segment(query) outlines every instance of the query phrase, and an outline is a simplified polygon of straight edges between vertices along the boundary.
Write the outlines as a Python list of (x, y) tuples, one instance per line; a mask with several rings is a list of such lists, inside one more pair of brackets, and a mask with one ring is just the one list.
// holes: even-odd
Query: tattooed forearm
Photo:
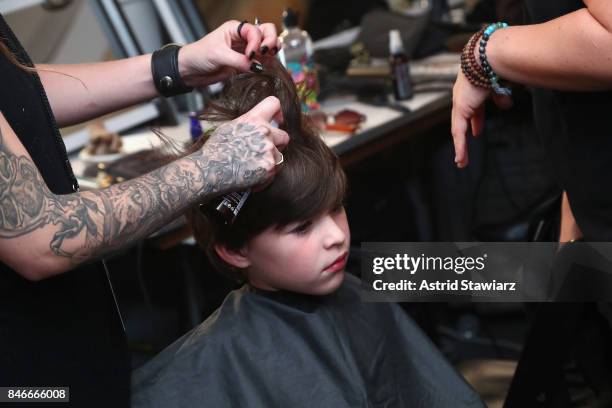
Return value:
[(111, 251), (122, 246), (129, 241), (143, 238), (180, 214), (190, 206), (208, 197), (233, 189), (249, 186), (263, 178), (266, 174), (262, 166), (254, 167), (257, 157), (262, 155), (265, 136), (251, 126), (244, 124), (227, 124), (218, 130), (216, 136), (209, 141), (204, 152), (198, 152), (171, 163), (140, 178), (92, 193), (103, 204), (105, 217), (104, 228), (101, 233), (88, 235), (90, 242), (89, 247), (104, 248), (104, 251)]
[(0, 237), (10, 239), (24, 236), (38, 230), (52, 226), (48, 240), (49, 250), (55, 255), (71, 259), (71, 263), (77, 263), (104, 255), (137, 240), (142, 239), (179, 215), (190, 206), (210, 196), (238, 188), (244, 188), (262, 180), (266, 173), (261, 163), (266, 137), (250, 125), (229, 123), (220, 128), (201, 150), (138, 178), (105, 189), (64, 195), (53, 194), (46, 186), (34, 163), (28, 157), (15, 155), (2, 144), (0, 134)]
[(90, 236), (98, 233), (95, 219), (100, 217), (102, 213), (95, 202), (78, 194), (60, 195), (53, 194), (46, 186), (34, 163), (27, 156), (18, 156), (9, 151), (4, 144), (0, 144), (0, 238), (15, 238), (23, 236), (49, 225), (58, 227), (49, 241), (49, 247), (53, 253), (62, 256), (72, 256), (63, 247), (64, 242), (68, 239), (76, 237), (83, 231), (87, 231)]

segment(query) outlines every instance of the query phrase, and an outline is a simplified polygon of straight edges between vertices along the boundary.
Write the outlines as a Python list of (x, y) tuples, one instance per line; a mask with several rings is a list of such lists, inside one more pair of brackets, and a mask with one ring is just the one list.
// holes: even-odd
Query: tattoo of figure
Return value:
[(97, 235), (97, 226), (92, 217), (101, 213), (96, 202), (77, 194), (61, 195), (56, 195), (50, 192), (33, 162), (27, 156), (18, 156), (9, 151), (2, 142), (2, 137), (0, 133), (0, 238), (13, 238), (21, 236), (48, 225), (57, 225), (58, 229), (50, 242), (50, 249), (59, 256), (72, 256), (61, 247), (65, 240), (75, 237), (84, 230), (88, 231), (88, 235)]

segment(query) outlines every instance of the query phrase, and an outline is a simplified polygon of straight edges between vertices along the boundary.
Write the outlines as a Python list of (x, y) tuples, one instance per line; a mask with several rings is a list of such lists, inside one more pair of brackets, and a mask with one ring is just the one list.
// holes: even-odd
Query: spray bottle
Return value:
[(319, 90), (319, 85), (317, 72), (313, 60), (313, 45), (310, 35), (304, 30), (298, 27), (297, 22), (298, 21), (297, 14), (289, 8), (283, 12), (283, 31), (278, 35), (282, 46), (278, 56), (281, 62), (291, 74), (293, 81), (297, 84), (298, 92), (303, 101), (303, 108), (305, 111), (317, 109), (320, 107), (317, 101), (317, 97)]
[(413, 94), (412, 84), (410, 74), (410, 70), (408, 57), (405, 52), (399, 30), (391, 30), (389, 33), (390, 65), (393, 82), (394, 95), (396, 100), (404, 100), (412, 98)]

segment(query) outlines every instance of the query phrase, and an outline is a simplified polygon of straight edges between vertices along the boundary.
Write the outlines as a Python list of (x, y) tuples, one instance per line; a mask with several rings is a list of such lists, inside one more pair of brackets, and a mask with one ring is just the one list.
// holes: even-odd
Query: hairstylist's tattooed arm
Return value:
[(219, 128), (201, 150), (138, 178), (105, 189), (57, 196), (48, 189), (36, 167), (27, 154), (15, 154), (0, 133), (0, 258), (27, 278), (39, 279), (62, 272), (81, 262), (97, 258), (145, 237), (178, 216), (186, 209), (206, 197), (234, 189), (241, 189), (265, 180), (273, 166), (273, 143), (268, 139), (269, 129), (263, 126), (253, 126), (244, 122), (231, 122)]

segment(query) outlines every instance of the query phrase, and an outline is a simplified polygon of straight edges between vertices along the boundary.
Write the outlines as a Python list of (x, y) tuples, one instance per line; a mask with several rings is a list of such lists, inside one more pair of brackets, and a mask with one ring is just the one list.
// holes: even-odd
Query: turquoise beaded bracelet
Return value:
[(508, 27), (508, 23), (502, 23), (498, 22), (489, 25), (484, 31), (480, 41), (479, 52), (481, 64), (491, 84), (493, 90), (496, 94), (510, 96), (512, 93), (511, 89), (503, 87), (499, 84), (499, 78), (489, 64), (486, 55), (486, 46), (490, 37), (496, 30)]

